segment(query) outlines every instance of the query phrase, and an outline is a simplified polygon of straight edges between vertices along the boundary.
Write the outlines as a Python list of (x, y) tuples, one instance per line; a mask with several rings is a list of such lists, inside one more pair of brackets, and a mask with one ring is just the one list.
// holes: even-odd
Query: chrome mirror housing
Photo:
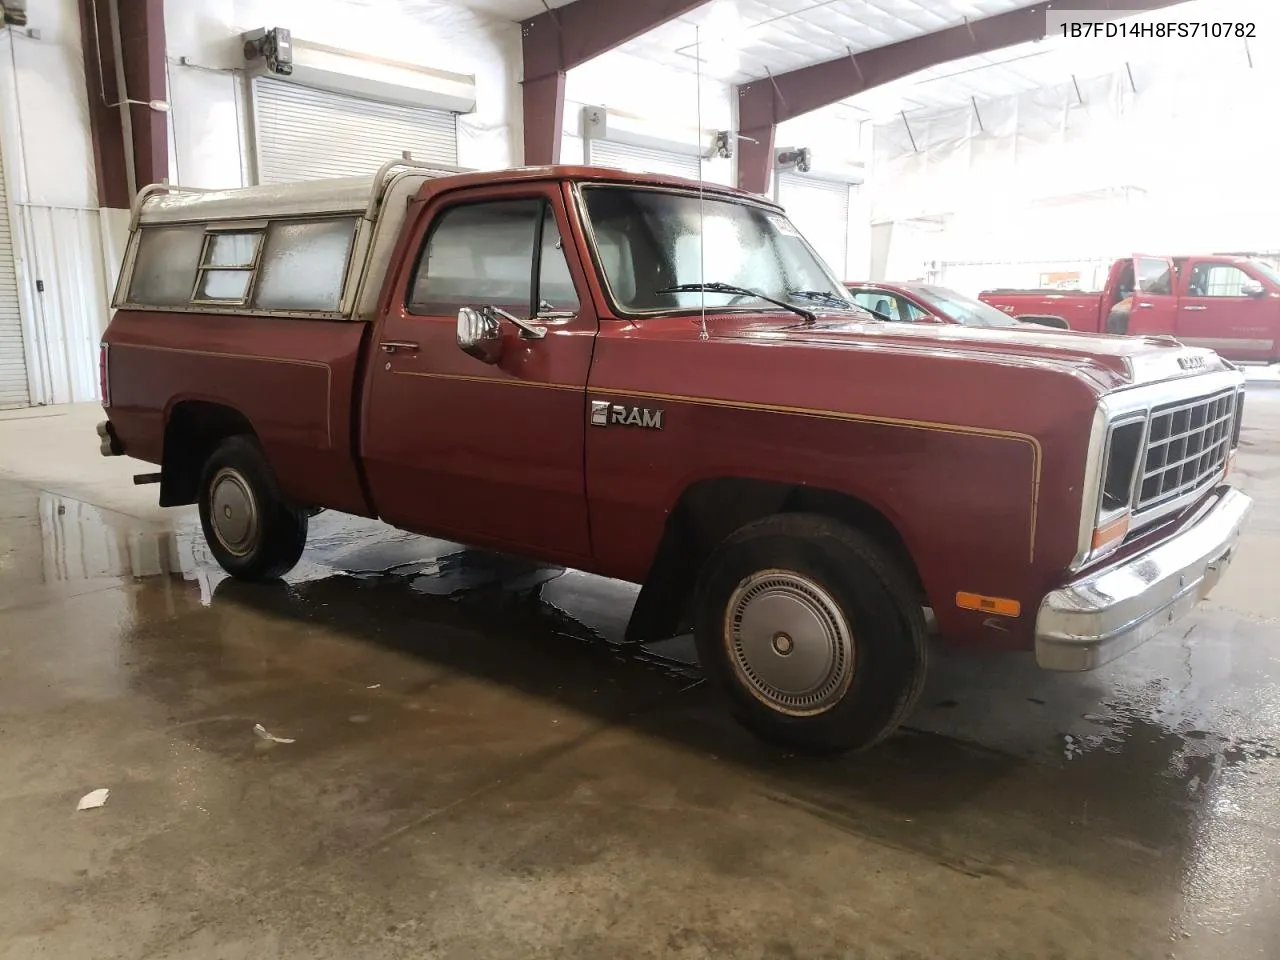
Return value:
[(458, 312), (456, 337), (459, 348), (465, 353), (487, 364), (496, 364), (500, 357), (502, 347), (500, 321), (492, 312), (479, 310), (469, 307), (463, 307)]

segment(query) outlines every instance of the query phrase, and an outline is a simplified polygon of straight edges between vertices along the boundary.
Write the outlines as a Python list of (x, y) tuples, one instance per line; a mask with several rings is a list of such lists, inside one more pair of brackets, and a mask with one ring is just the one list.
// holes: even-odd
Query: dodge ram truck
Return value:
[(639, 583), (625, 637), (640, 644), (692, 631), (703, 671), (746, 727), (785, 748), (826, 754), (868, 747), (905, 718), (924, 680), (930, 633), (970, 650), (1029, 650), (1046, 670), (1086, 671), (1141, 644), (1198, 603), (1224, 572), (1252, 501), (1226, 483), (1240, 435), (1243, 375), (1212, 353), (1159, 337), (1089, 337), (1077, 333), (884, 322), (861, 308), (774, 202), (720, 186), (598, 168), (557, 166), (462, 174), (391, 161), (372, 177), (198, 192), (157, 185), (140, 192), (101, 354), (101, 451), (158, 464), (161, 506), (196, 504), (212, 555), (235, 578), (277, 580), (301, 558), (313, 512), (331, 508), (440, 538)]
[(1208, 347), (1230, 361), (1280, 363), (1280, 273), (1263, 261), (1241, 256), (1216, 255), (1191, 257), (1137, 256), (1115, 261), (1102, 292), (996, 289), (982, 292), (979, 299), (1018, 319), (1053, 317), (1064, 321), (1071, 329), (1116, 334), (1170, 334), (1189, 346)]

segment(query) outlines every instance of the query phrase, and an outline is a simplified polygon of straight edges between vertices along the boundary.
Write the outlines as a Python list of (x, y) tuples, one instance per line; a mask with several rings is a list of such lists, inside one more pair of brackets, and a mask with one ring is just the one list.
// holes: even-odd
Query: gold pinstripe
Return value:
[(456, 374), (402, 371), (402, 375), (568, 391), (599, 396), (615, 396), (807, 417), (931, 431), (966, 436), (978, 436), (1024, 443), (1032, 450), (1033, 464), (1029, 516), (1029, 561), (1034, 561), (1043, 455), (1040, 442), (1032, 435), (1020, 432), (940, 422), (879, 416), (813, 408), (672, 394), (630, 389), (613, 389), (595, 386), (585, 387), (576, 385)]

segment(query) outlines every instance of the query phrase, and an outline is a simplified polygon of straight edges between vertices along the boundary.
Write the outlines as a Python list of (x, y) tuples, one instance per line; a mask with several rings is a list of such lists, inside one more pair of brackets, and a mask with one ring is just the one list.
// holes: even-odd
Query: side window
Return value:
[(1190, 296), (1211, 297), (1244, 297), (1244, 284), (1250, 279), (1245, 272), (1233, 265), (1201, 262), (1194, 265), (1188, 283), (1188, 292)]
[(191, 297), (204, 244), (205, 228), (203, 224), (169, 226), (148, 226), (141, 229), (131, 278), (125, 298), (126, 302), (150, 306), (187, 306)]
[(198, 278), (192, 301), (232, 304), (244, 304), (247, 300), (262, 244), (263, 234), (262, 229), (214, 231), (207, 233), (198, 271)]
[(1167, 295), (1172, 292), (1170, 263), (1164, 260), (1153, 258), (1137, 258), (1136, 265), (1138, 284), (1138, 289), (1143, 292), (1155, 295)]
[(538, 297), (538, 312), (578, 312), (580, 305), (563, 248), (563, 241), (552, 209), (548, 206), (544, 209), (539, 266)]
[(901, 302), (903, 309), (904, 318), (910, 322), (917, 322), (926, 319), (930, 316), (928, 313), (909, 301), (902, 300)]
[(885, 292), (864, 290), (853, 293), (855, 301), (867, 309), (881, 316), (896, 321), (903, 319), (900, 315), (897, 306), (897, 298)]
[(439, 214), (428, 235), (411, 287), (408, 304), (410, 313), (431, 316), (450, 315), (463, 306), (497, 306), (525, 319), (529, 316), (532, 299), (532, 279), (536, 233), (544, 204), (540, 198), (474, 203), (450, 208)]
[(355, 217), (271, 223), (268, 228), (261, 256), (253, 297), (253, 307), (265, 310), (300, 311), (315, 310), (333, 312), (339, 311), (356, 225)]

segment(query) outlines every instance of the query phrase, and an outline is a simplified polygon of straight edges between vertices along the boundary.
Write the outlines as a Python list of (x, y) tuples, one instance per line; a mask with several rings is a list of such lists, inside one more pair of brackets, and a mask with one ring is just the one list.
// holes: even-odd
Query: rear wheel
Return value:
[(823, 516), (785, 513), (743, 527), (724, 542), (709, 559), (699, 585), (695, 633), (702, 668), (726, 697), (736, 718), (762, 738), (800, 753), (831, 754), (870, 747), (892, 732), (908, 714), (923, 685), (927, 653), (923, 612), (906, 579), (887, 552), (860, 532)]
[(266, 580), (278, 578), (292, 569), (300, 557), (306, 542), (308, 526), (307, 510), (284, 501), (273, 473), (257, 443), (251, 437), (235, 436), (222, 441), (207, 460), (202, 473), (198, 501), (201, 523), (207, 543), (218, 562), (232, 576), (245, 580)]

